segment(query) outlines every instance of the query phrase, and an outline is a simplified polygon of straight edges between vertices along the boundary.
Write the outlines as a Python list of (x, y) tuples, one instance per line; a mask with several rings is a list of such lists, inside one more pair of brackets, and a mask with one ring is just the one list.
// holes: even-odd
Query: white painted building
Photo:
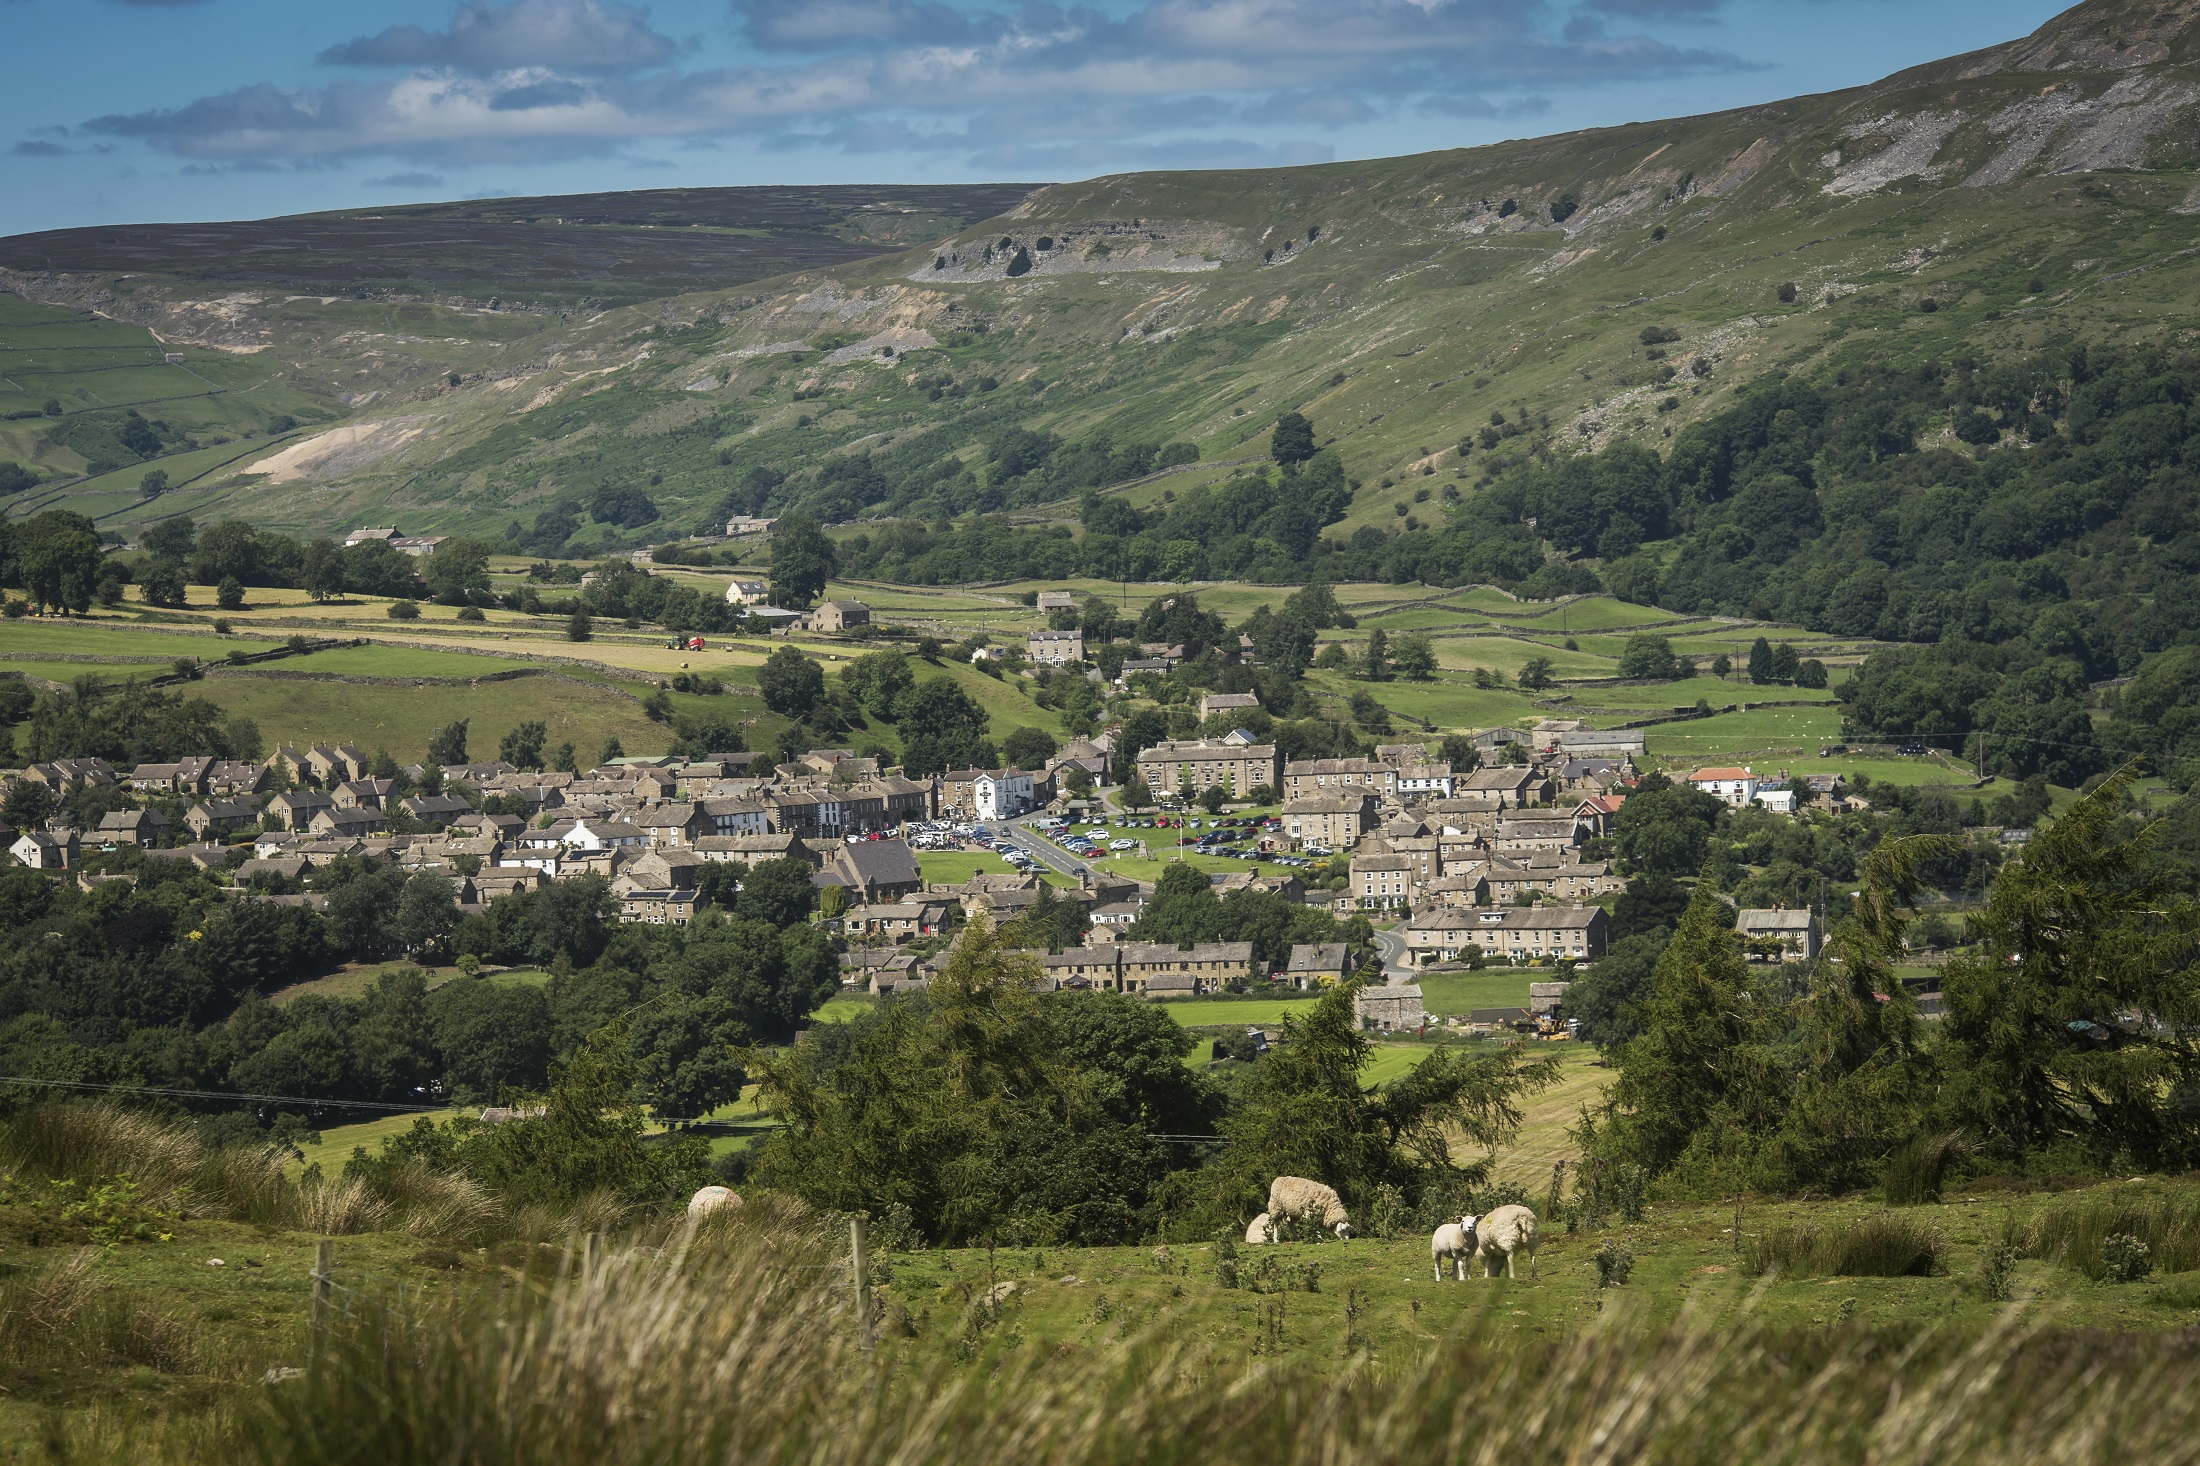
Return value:
[(1759, 781), (1748, 767), (1718, 767), (1698, 770), (1688, 776), (1688, 785), (1693, 789), (1712, 794), (1735, 808), (1744, 807), (1758, 796)]
[(979, 772), (972, 781), (972, 802), (978, 818), (982, 820), (1000, 820), (1024, 814), (1036, 806), (1034, 775), (1012, 768)]
[(725, 601), (731, 605), (762, 605), (769, 597), (769, 583), (760, 579), (737, 578), (729, 583), (725, 593)]

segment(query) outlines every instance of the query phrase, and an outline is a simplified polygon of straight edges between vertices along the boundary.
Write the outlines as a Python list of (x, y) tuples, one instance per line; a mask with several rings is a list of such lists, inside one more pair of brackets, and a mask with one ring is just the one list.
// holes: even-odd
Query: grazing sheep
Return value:
[(1263, 1212), (1255, 1218), (1247, 1227), (1244, 1240), (1249, 1245), (1264, 1245), (1274, 1243), (1277, 1239), (1275, 1224), (1269, 1213)]
[(1325, 1184), (1298, 1177), (1277, 1177), (1272, 1182), (1268, 1203), (1268, 1214), (1274, 1218), (1313, 1222), (1335, 1233), (1340, 1241), (1348, 1240), (1352, 1232), (1347, 1213), (1336, 1192)]
[(1476, 1228), (1476, 1244), (1484, 1264), (1484, 1277), (1494, 1277), (1497, 1258), (1503, 1257), (1507, 1278), (1514, 1278), (1514, 1258), (1523, 1250), (1531, 1259), (1531, 1279), (1537, 1278), (1535, 1258), (1538, 1241), (1536, 1216), (1529, 1208), (1514, 1204), (1499, 1207), (1480, 1219)]
[(1432, 1266), (1436, 1281), (1442, 1282), (1444, 1262), (1448, 1259), (1454, 1265), (1455, 1281), (1466, 1281), (1468, 1259), (1474, 1255), (1476, 1218), (1467, 1214), (1455, 1222), (1448, 1222), (1436, 1228), (1431, 1237)]
[(743, 1199), (735, 1192), (726, 1186), (714, 1185), (699, 1189), (688, 1203), (687, 1214), (690, 1219), (700, 1219), (722, 1210), (734, 1210), (743, 1206)]

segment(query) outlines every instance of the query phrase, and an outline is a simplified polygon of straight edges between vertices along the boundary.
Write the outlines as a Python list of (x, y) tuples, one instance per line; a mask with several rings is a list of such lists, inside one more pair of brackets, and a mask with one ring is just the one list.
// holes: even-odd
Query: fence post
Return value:
[(853, 1290), (862, 1347), (868, 1351), (872, 1345), (866, 1226), (865, 1219), (859, 1215), (851, 1218), (851, 1266)]
[(317, 1241), (314, 1269), (311, 1284), (309, 1362), (318, 1358), (323, 1348), (333, 1293), (333, 1241), (326, 1239)]

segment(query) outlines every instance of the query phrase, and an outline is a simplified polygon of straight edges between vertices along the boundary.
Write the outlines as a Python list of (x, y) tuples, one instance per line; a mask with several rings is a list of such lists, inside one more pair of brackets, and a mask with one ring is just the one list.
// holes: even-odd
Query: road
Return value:
[(1073, 881), (1093, 873), (1087, 865), (1051, 841), (1027, 828), (1023, 819), (998, 822), (1006, 831), (1010, 841), (1031, 854), (1050, 871), (1070, 877)]
[(1383, 975), (1387, 985), (1402, 985), (1414, 980), (1414, 971), (1407, 963), (1407, 953), (1402, 930), (1377, 930), (1374, 935), (1374, 946), (1383, 963)]

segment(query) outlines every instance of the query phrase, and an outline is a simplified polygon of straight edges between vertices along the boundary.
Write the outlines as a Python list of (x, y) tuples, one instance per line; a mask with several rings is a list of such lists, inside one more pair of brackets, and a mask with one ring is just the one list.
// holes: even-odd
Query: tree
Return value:
[(1669, 874), (1657, 872), (1637, 876), (1630, 881), (1612, 908), (1612, 934), (1615, 942), (1639, 935), (1651, 935), (1670, 931), (1687, 909), (1691, 899), (1690, 892)]
[[(2040, 830), (1993, 884), (1984, 909), (1968, 920), (1977, 947), (1944, 969), (1951, 1116), (1983, 1136), (1990, 1149), (2015, 1161), (2066, 1141), (2104, 1165), (2127, 1158), (2142, 1169), (2185, 1170), (2200, 1160), (2191, 1114), (2200, 1079), (2189, 1023), (2170, 1016), (2200, 1013), (2200, 984), (2190, 958), (2200, 918), (2189, 899), (2175, 893), (2170, 871), (2147, 860), (2167, 821), (2151, 823), (2134, 839), (2114, 837), (2136, 770), (2125, 767)], [(2163, 1021), (2128, 1021), (2132, 1013)]]
[(901, 731), (906, 772), (912, 777), (923, 777), (956, 768), (991, 765), (996, 755), (985, 739), (987, 719), (984, 709), (952, 679), (942, 676), (921, 681), (901, 701)]
[(499, 748), (499, 759), (523, 770), (540, 770), (543, 766), (543, 751), (547, 736), (547, 725), (541, 721), (530, 720), (521, 722), (503, 736)]
[(446, 767), (467, 764), (468, 725), (470, 720), (461, 719), (438, 728), (431, 733), (426, 753), (426, 760), (429, 764)]
[(1635, 1005), (1641, 1032), (1617, 1052), (1619, 1075), (1611, 1097), (1612, 1122), (1606, 1137), (1623, 1156), (1655, 1176), (1673, 1168), (1693, 1143), (1714, 1160), (1733, 1142), (1721, 1124), (1731, 1103), (1747, 1109), (1763, 1078), (1749, 1055), (1759, 1016), (1750, 975), (1724, 903), (1708, 883), (1698, 888), (1674, 936), (1656, 963), (1652, 991)]
[(429, 556), (422, 575), (431, 593), (443, 604), (464, 604), (470, 593), (483, 593), (489, 591), (488, 560), (490, 547), (486, 542), (468, 537), (448, 539)]
[(159, 521), (145, 531), (141, 539), (142, 548), (156, 556), (181, 564), (190, 558), (196, 542), (196, 528), (193, 519), (187, 515), (179, 515)]
[(1438, 752), (1440, 760), (1447, 764), (1454, 775), (1463, 775), (1479, 768), (1481, 763), (1480, 751), (1470, 734), (1447, 734), (1441, 741)]
[(81, 515), (51, 509), (14, 525), (16, 570), (34, 610), (70, 611), (79, 615), (90, 609), (97, 587), (103, 554), (95, 527)]
[(1617, 670), (1620, 677), (1629, 678), (1671, 680), (1680, 675), (1680, 664), (1674, 654), (1669, 638), (1646, 632), (1639, 632), (1630, 636), (1622, 651)]
[(1041, 728), (1025, 726), (1011, 731), (1001, 743), (1002, 754), (1012, 766), (1027, 770), (1041, 770), (1057, 751), (1058, 745), (1053, 736)]
[(165, 559), (157, 559), (148, 563), (139, 571), (138, 578), (141, 592), (147, 604), (165, 608), (176, 608), (185, 605), (187, 591), (185, 573), (179, 564)]
[(1747, 659), (1747, 676), (1752, 683), (1762, 685), (1772, 680), (1773, 652), (1768, 639), (1760, 635), (1753, 642)]
[(1302, 464), (1314, 456), (1316, 450), (1313, 424), (1298, 412), (1287, 412), (1279, 418), (1272, 436), (1271, 452), (1276, 461), (1288, 468)]
[(1221, 784), (1211, 784), (1201, 792), (1199, 803), (1210, 814), (1219, 814), (1227, 803), (1229, 797), (1228, 792)]
[(301, 584), (315, 602), (326, 602), (344, 594), (346, 563), (342, 552), (326, 538), (307, 541), (301, 551)]
[(843, 667), (840, 674), (843, 683), (862, 705), (866, 714), (884, 721), (897, 721), (899, 700), (914, 684), (914, 677), (907, 658), (901, 651), (889, 649), (865, 654), (854, 659)]
[(1614, 822), (1615, 843), (1621, 858), (1640, 870), (1672, 876), (1692, 875), (1703, 867), (1710, 837), (1725, 806), (1713, 795), (1676, 786), (1661, 774), (1647, 776), (1622, 806)]
[(237, 610), (243, 608), (245, 601), (245, 587), (233, 576), (224, 577), (217, 587), (216, 598), (217, 608), (223, 610)]
[(750, 1038), (729, 1002), (713, 994), (666, 993), (640, 1008), (628, 1023), (626, 1037), (635, 1072), (631, 1094), (666, 1118), (696, 1118), (738, 1098), (748, 1078), (733, 1049)]
[(587, 642), (593, 638), (593, 621), (586, 611), (575, 611), (568, 619), (565, 631), (566, 638), (573, 642)]
[(735, 912), (744, 921), (759, 922), (775, 930), (783, 930), (805, 922), (816, 905), (816, 889), (811, 880), (812, 870), (807, 861), (793, 857), (760, 862), (750, 867), (736, 901)]
[(790, 644), (774, 650), (758, 671), (758, 685), (765, 705), (773, 712), (799, 720), (807, 718), (824, 694), (825, 688), (823, 671), (816, 662)]
[(1372, 682), (1388, 680), (1390, 673), (1387, 632), (1381, 628), (1371, 630), (1359, 674), (1366, 680)]
[(1642, 1031), (1635, 1009), (1653, 990), (1656, 966), (1670, 937), (1661, 929), (1654, 934), (1627, 936), (1615, 942), (1605, 957), (1576, 974), (1565, 995), (1566, 1015), (1579, 1021), (1579, 1037), (1611, 1052)]
[(414, 875), (404, 884), (395, 915), (394, 934), (397, 943), (407, 954), (432, 960), (447, 954), (447, 945), (459, 919), (455, 898), (449, 879), (439, 873), (424, 871)]
[(789, 610), (807, 610), (839, 568), (837, 550), (814, 519), (800, 513), (781, 516), (774, 528), (771, 549), (771, 587), (773, 604)]
[(453, 1095), (487, 1102), (514, 1090), (539, 1090), (550, 1069), (550, 999), (540, 988), (495, 985), (482, 977), (462, 977), (456, 982), (448, 982), (429, 995), (427, 1011)]
[(1119, 793), (1119, 801), (1125, 809), (1133, 811), (1151, 807), (1154, 802), (1152, 790), (1142, 775), (1132, 773), (1122, 781)]
[(156, 498), (167, 491), (170, 485), (169, 476), (165, 470), (156, 468), (149, 470), (140, 478), (139, 491), (142, 498), (149, 500)]
[(1726, 653), (1721, 653), (1714, 658), (1710, 666), (1711, 674), (1723, 680), (1731, 675), (1733, 670), (1733, 664), (1731, 659)]
[(1523, 665), (1518, 676), (1519, 685), (1524, 691), (1539, 691), (1551, 687), (1555, 680), (1555, 664), (1549, 657), (1538, 655), (1527, 660)]
[(1412, 681), (1428, 681), (1433, 679), (1436, 669), (1436, 658), (1431, 638), (1425, 633), (1410, 633), (1400, 637), (1394, 656), (1394, 665), (1399, 674)]

